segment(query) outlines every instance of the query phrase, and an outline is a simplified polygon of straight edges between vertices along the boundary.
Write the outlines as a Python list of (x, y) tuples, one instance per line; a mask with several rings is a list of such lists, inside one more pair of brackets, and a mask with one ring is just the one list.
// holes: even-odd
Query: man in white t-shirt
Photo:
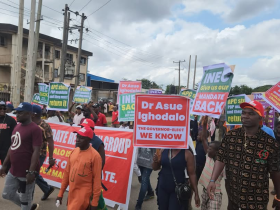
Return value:
[(103, 106), (104, 106), (104, 112), (105, 116), (107, 116), (108, 110), (108, 106), (106, 101)]
[(56, 123), (63, 122), (63, 120), (58, 111), (56, 111), (50, 110), (52, 111), (48, 111), (48, 119), (46, 119), (50, 122)]
[(76, 106), (76, 111), (74, 112), (73, 113), (72, 109), (75, 104), (75, 103), (74, 101), (72, 105), (69, 109), (68, 112), (70, 117), (73, 118), (73, 123), (69, 123), (72, 124), (80, 125), (81, 124), (81, 120), (85, 118), (85, 117), (82, 111), (83, 111), (83, 109), (82, 105), (80, 105)]

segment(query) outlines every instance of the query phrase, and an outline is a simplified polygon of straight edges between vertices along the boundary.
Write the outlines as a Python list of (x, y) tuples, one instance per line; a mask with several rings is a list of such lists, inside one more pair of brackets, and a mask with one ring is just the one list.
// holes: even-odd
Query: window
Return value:
[(73, 54), (71, 54), (67, 53), (66, 58), (68, 60), (71, 62), (73, 62)]
[(85, 80), (85, 74), (81, 73), (79, 75), (79, 80), (80, 82), (84, 82)]
[(55, 50), (55, 59), (60, 59), (60, 51), (59, 50)]
[(86, 60), (88, 60), (84, 57), (81, 57), (80, 64), (85, 65), (86, 65)]
[(54, 78), (58, 78), (58, 69), (54, 69)]
[(65, 69), (65, 73), (64, 78), (68, 80), (72, 80), (74, 75), (75, 69), (70, 67), (66, 67)]
[(0, 46), (6, 46), (6, 38), (4, 36), (0, 36)]

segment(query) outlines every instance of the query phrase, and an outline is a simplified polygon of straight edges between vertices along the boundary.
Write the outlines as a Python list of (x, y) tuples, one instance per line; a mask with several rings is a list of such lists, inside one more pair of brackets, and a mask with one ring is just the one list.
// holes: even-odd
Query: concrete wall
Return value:
[(8, 67), (6, 67), (0, 66), (0, 84), (8, 84), (10, 83), (11, 75), (11, 67), (6, 66)]

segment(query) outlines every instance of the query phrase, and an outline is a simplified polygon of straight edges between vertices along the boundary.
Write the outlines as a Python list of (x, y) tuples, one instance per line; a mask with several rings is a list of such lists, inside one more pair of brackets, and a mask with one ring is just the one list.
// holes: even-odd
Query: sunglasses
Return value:
[(6, 110), (6, 107), (0, 107), (0, 110)]

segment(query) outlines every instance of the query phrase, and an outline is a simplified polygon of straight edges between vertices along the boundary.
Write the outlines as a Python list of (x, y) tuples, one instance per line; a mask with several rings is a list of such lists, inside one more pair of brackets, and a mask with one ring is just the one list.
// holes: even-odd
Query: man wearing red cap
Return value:
[[(84, 210), (88, 209), (93, 210), (97, 210), (98, 203), (100, 195), (102, 190), (101, 183), (101, 179), (102, 161), (100, 156), (96, 150), (90, 146), (90, 141), (93, 137), (93, 132), (91, 128), (87, 127), (82, 127), (77, 133), (77, 138), (76, 143), (77, 147), (72, 152), (69, 157), (68, 163), (64, 173), (63, 181), (62, 182), (60, 191), (58, 195), (57, 199), (62, 205), (62, 198), (65, 191), (69, 184), (69, 189), (67, 205), (67, 210)], [(93, 197), (92, 201), (90, 202), (91, 197)]]
[(243, 103), (239, 106), (243, 109), (242, 111), (241, 120), (243, 125), (242, 128), (230, 131), (225, 135), (218, 153), (211, 179), (207, 189), (210, 199), (213, 199), (216, 186), (215, 182), (225, 166), (226, 166), (226, 175), (227, 179), (226, 184), (228, 191), (229, 202), (228, 205), (228, 210), (237, 210), (258, 209), (267, 210), (267, 206), (269, 201), (269, 174), (273, 181), (276, 191), (276, 195), (273, 203), (273, 207), (280, 207), (280, 153), (279, 146), (275, 139), (261, 129), (264, 115), (264, 108), (258, 101), (252, 101), (249, 103)]

